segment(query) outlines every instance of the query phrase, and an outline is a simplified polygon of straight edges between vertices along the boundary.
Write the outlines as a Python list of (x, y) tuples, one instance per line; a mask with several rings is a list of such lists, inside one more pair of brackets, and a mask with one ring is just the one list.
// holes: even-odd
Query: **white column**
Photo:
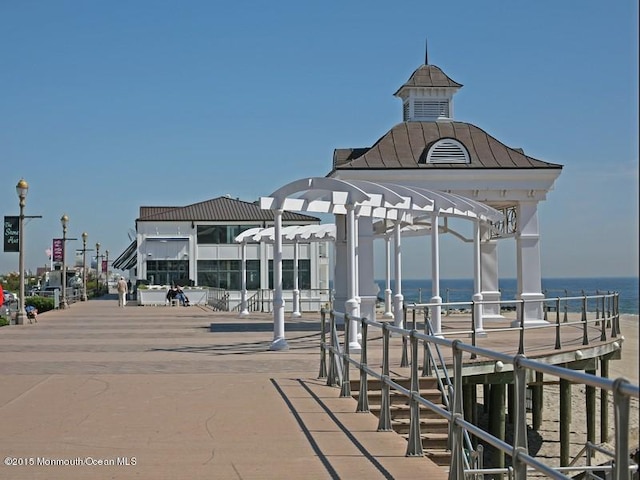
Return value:
[(520, 202), (518, 206), (517, 218), (518, 222), (518, 229), (516, 236), (518, 298), (526, 301), (524, 315), (525, 324), (545, 324), (542, 305), (544, 297), (541, 286), (541, 268), (539, 238), (539, 231), (537, 215), (537, 202)]
[[(347, 205), (347, 236), (348, 264), (347, 268), (348, 272), (348, 280), (347, 291), (348, 299), (345, 304), (346, 313), (350, 314), (353, 317), (360, 317), (359, 306), (357, 298), (357, 280), (356, 245), (356, 235), (355, 214), (353, 205)], [(350, 351), (359, 351), (361, 348), (357, 338), (357, 324), (354, 320), (344, 327), (349, 329), (350, 341), (349, 345)]]
[(274, 229), (273, 265), (274, 287), (273, 309), (274, 327), (274, 335), (269, 350), (288, 350), (288, 345), (285, 338), (284, 317), (284, 306), (282, 276), (282, 218), (283, 210), (275, 210)]
[(354, 210), (354, 233), (353, 237), (354, 241), (354, 280), (355, 284), (354, 285), (355, 297), (358, 302), (359, 310), (360, 312), (360, 306), (361, 302), (360, 293), (359, 270), (360, 263), (359, 258), (359, 243), (360, 239), (359, 234), (359, 217)]
[[(477, 218), (474, 222), (474, 253), (473, 257), (474, 263), (474, 289), (473, 300), (476, 302), (482, 302), (483, 298), (481, 284), (481, 260), (480, 245), (481, 239), (480, 222)], [(476, 334), (480, 336), (485, 336), (486, 334), (483, 327), (483, 305), (479, 303), (475, 305), (474, 313)]]
[(499, 289), (498, 261), (497, 250), (497, 239), (491, 239), (490, 226), (483, 223), (480, 227), (481, 238), (480, 251), (481, 281), (482, 295), (485, 302), (497, 302), (495, 303), (486, 303), (483, 307), (483, 321), (498, 320), (504, 319), (501, 313), (499, 301), (501, 300), (501, 293)]
[(347, 290), (348, 286), (348, 260), (347, 237), (347, 223), (346, 215), (335, 215), (336, 232), (336, 236), (334, 248), (334, 273), (333, 277), (334, 301), (333, 308), (338, 311), (341, 311), (349, 298)]
[(394, 238), (395, 260), (395, 285), (394, 306), (394, 325), (397, 327), (404, 328), (403, 307), (402, 282), (401, 266), (402, 260), (401, 233), (401, 224), (398, 220), (394, 227)]
[(240, 316), (248, 316), (249, 314), (247, 303), (247, 293), (246, 278), (247, 274), (246, 269), (246, 242), (242, 240), (241, 247), (241, 307)]
[(372, 321), (376, 321), (376, 306), (379, 287), (375, 282), (374, 263), (374, 239), (373, 222), (371, 217), (356, 217), (357, 231), (357, 250), (356, 255), (358, 268), (357, 273), (358, 296), (360, 305), (360, 315)]
[(294, 280), (293, 301), (293, 308), (292, 317), (296, 318), (301, 317), (300, 306), (299, 276), (298, 266), (299, 258), (299, 248), (298, 241), (296, 238), (294, 241)]
[(385, 303), (385, 310), (382, 318), (394, 318), (391, 308), (392, 308), (391, 289), (391, 267), (390, 238), (390, 234), (384, 234), (385, 248), (385, 258), (386, 262), (385, 269), (385, 279), (386, 279), (384, 295)]
[[(432, 297), (429, 303), (439, 304), (443, 303), (440, 294), (440, 281), (439, 258), (439, 230), (438, 225), (439, 221), (439, 217), (438, 213), (434, 211), (431, 217), (431, 251), (432, 273), (431, 277), (432, 281)], [(434, 335), (439, 335), (441, 332), (441, 305), (432, 307), (432, 312), (431, 319)]]

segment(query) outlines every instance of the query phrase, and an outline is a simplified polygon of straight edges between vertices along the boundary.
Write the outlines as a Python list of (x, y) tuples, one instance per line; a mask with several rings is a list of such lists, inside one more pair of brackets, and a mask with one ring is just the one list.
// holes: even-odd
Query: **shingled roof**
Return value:
[[(352, 169), (501, 169), (562, 168), (562, 165), (547, 162), (525, 155), (522, 150), (508, 147), (476, 126), (468, 123), (454, 121), (420, 122), (413, 121), (397, 124), (370, 148), (335, 149), (333, 160), (333, 170)], [(469, 153), (471, 163), (426, 163), (425, 161), (429, 147), (442, 138), (456, 139), (464, 145)]]
[[(274, 217), (271, 211), (262, 209), (256, 204), (222, 196), (213, 199), (181, 207), (159, 206), (140, 206), (140, 217), (135, 221), (246, 221), (250, 222), (259, 221), (272, 221)], [(317, 217), (285, 211), (283, 215), (283, 221), (321, 221)]]
[(438, 67), (434, 65), (423, 65), (416, 69), (406, 83), (401, 86), (395, 93), (396, 97), (404, 88), (413, 87), (442, 87), (461, 88), (463, 85), (454, 81), (449, 77)]

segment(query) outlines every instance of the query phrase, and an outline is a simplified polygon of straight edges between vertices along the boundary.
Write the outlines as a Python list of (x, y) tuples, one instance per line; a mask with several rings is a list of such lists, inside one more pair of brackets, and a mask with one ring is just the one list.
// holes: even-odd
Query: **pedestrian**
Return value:
[(123, 308), (126, 304), (126, 296), (128, 292), (128, 287), (127, 283), (124, 278), (122, 275), (117, 283), (118, 301), (118, 306)]

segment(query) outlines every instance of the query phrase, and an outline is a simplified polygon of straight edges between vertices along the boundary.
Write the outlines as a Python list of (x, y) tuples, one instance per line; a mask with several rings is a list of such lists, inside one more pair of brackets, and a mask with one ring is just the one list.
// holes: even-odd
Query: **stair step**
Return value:
[[(437, 379), (433, 377), (421, 377), (417, 380), (421, 389), (438, 389), (438, 384)], [(382, 381), (374, 378), (369, 378), (367, 381), (368, 391), (381, 390), (382, 386)], [(401, 377), (399, 378), (392, 378), (393, 381), (403, 387), (409, 389), (411, 386), (411, 378)], [(360, 379), (354, 379), (350, 381), (352, 390), (358, 390), (360, 385)]]
[(423, 451), (424, 455), (435, 463), (440, 466), (450, 466), (451, 462), (451, 451), (444, 449), (439, 449), (431, 448), (425, 449), (423, 446)]
[[(423, 405), (419, 405), (421, 439), (424, 455), (439, 466), (449, 466), (451, 461), (451, 453), (447, 449), (449, 441), (449, 426), (448, 421)], [(407, 440), (409, 435), (411, 410), (409, 398), (396, 390), (390, 389), (390, 407), (391, 425), (393, 430)], [(442, 393), (438, 388), (437, 379), (430, 377), (421, 377), (419, 381), (420, 395), (444, 409), (442, 403)], [(367, 379), (369, 408), (370, 412), (379, 417), (381, 408), (382, 390), (382, 381), (375, 379)], [(357, 400), (359, 396), (360, 379), (350, 381), (351, 392), (353, 397)], [(393, 381), (403, 387), (409, 389), (411, 385), (410, 378), (393, 378)]]
[[(442, 400), (442, 395), (440, 391), (436, 389), (420, 389), (420, 396), (434, 403), (440, 404)], [(391, 405), (400, 405), (404, 404), (408, 405), (410, 401), (410, 398), (395, 390), (390, 390), (390, 401)], [(367, 395), (370, 404), (381, 404), (382, 392), (381, 390), (374, 390), (372, 391), (368, 391)], [(352, 390), (352, 396), (357, 400), (359, 397), (359, 390)]]
[[(400, 419), (406, 419), (410, 418), (410, 405), (406, 404), (400, 405), (390, 405), (390, 412), (391, 420)], [(442, 419), (439, 415), (426, 407), (420, 404), (420, 419)], [(381, 405), (377, 404), (377, 405), (374, 404), (369, 407), (370, 412), (379, 417)], [(441, 408), (445, 409), (444, 405), (438, 404)]]
[[(442, 418), (420, 418), (420, 428), (421, 432), (438, 433), (448, 434), (449, 424), (447, 420)], [(410, 419), (406, 418), (401, 419), (392, 419), (392, 426), (393, 430), (400, 434), (408, 434), (410, 430)]]
[[(440, 450), (447, 450), (449, 437), (448, 433), (421, 433), (421, 437), (423, 449), (433, 450), (431, 449)], [(408, 434), (402, 434), (401, 436), (407, 440), (408, 440)]]

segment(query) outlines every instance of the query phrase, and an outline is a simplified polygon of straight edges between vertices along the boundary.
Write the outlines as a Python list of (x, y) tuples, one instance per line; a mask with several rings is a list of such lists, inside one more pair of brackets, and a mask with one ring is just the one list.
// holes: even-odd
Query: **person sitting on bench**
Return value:
[(189, 301), (185, 294), (179, 286), (172, 286), (167, 293), (166, 298), (170, 305), (174, 300), (178, 301), (181, 305), (185, 306), (189, 306)]
[(169, 289), (166, 295), (166, 301), (170, 304), (168, 305), (172, 305), (173, 301), (177, 301), (177, 290), (175, 286), (174, 286), (170, 288)]
[(180, 286), (176, 286), (176, 298), (180, 301), (181, 305), (185, 306), (189, 306), (189, 300), (187, 296), (184, 293)]

